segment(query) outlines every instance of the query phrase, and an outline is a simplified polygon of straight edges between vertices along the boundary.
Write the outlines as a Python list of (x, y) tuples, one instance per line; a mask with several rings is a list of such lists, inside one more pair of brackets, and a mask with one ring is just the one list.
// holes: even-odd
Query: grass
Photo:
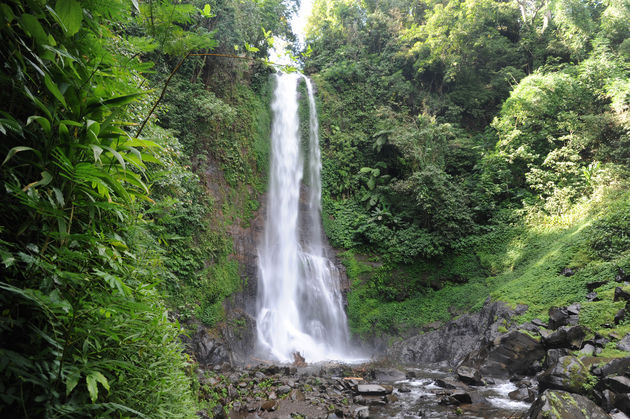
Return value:
[[(400, 334), (408, 333), (432, 322), (445, 322), (464, 312), (479, 310), (488, 296), (512, 305), (526, 304), (530, 309), (516, 320), (518, 323), (537, 318), (547, 320), (550, 306), (563, 306), (578, 302), (583, 306), (579, 322), (593, 331), (606, 335), (612, 330), (601, 326), (607, 323), (612, 324), (615, 313), (624, 306), (624, 302), (613, 302), (614, 288), (620, 285), (613, 280), (620, 266), (630, 273), (630, 249), (620, 247), (603, 257), (594, 250), (592, 244), (607, 239), (605, 234), (608, 220), (620, 217), (609, 212), (612, 207), (623, 213), (630, 211), (630, 193), (617, 191), (603, 196), (600, 200), (586, 201), (576, 205), (569, 215), (549, 216), (522, 215), (522, 223), (497, 226), (494, 231), (478, 237), (469, 247), (441, 261), (420, 261), (413, 265), (374, 267), (362, 260), (367, 258), (348, 252), (342, 256), (351, 282), (352, 291), (348, 296), (350, 325), (354, 332), (364, 336), (375, 333)], [(601, 301), (586, 302), (587, 283), (601, 281), (606, 283), (596, 290)], [(436, 291), (426, 286), (437, 279), (445, 287)], [(569, 277), (561, 274), (563, 268), (571, 268), (575, 273)], [(407, 289), (421, 290), (407, 296), (403, 291)], [(623, 324), (614, 331), (628, 333)], [(610, 347), (607, 352), (619, 356), (618, 351)], [(464, 279), (466, 284), (455, 283)]]

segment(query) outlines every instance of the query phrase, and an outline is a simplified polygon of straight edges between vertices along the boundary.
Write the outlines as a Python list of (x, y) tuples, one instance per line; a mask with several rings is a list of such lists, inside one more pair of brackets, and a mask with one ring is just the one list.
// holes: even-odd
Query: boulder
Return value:
[(365, 406), (361, 406), (363, 407), (359, 407), (354, 410), (354, 417), (358, 418), (359, 419), (366, 419), (370, 417), (369, 407)]
[(620, 287), (616, 287), (614, 292), (614, 296), (613, 301), (630, 301), (630, 293), (629, 293), (622, 288)]
[(359, 384), (356, 391), (361, 395), (385, 395), (391, 392), (383, 386), (375, 384)]
[(610, 376), (606, 377), (597, 384), (597, 389), (603, 388), (608, 389), (616, 393), (630, 393), (630, 378), (623, 376)]
[(537, 361), (541, 361), (545, 355), (545, 350), (542, 344), (527, 334), (517, 331), (513, 331), (501, 337), (489, 351), (486, 359), (481, 363), (480, 373), (484, 376), (489, 376), (507, 378), (515, 374), (529, 375), (538, 372), (534, 366)]
[(583, 341), (586, 335), (586, 329), (582, 326), (563, 326), (547, 337), (543, 337), (542, 341), (547, 348), (565, 348), (580, 349)]
[(211, 335), (205, 327), (199, 326), (189, 343), (192, 353), (196, 361), (201, 365), (216, 365), (231, 361), (228, 352), (222, 342)]
[(602, 409), (589, 399), (580, 395), (558, 390), (546, 390), (543, 394), (539, 396), (530, 408), (527, 414), (527, 418), (534, 419), (564, 419), (568, 418), (575, 419), (607, 419), (611, 417)]
[(440, 379), (437, 379), (433, 381), (435, 385), (441, 388), (448, 389), (454, 389), (457, 387), (456, 386), (444, 380)]
[(622, 412), (627, 415), (630, 415), (630, 393), (625, 393), (623, 394), (617, 394), (615, 395), (615, 399), (614, 406)]
[(630, 351), (630, 333), (628, 333), (618, 342), (616, 346), (618, 350), (626, 351)]
[(550, 389), (564, 390), (575, 393), (580, 393), (584, 392), (584, 386), (587, 384), (589, 376), (588, 370), (580, 360), (573, 356), (564, 356), (559, 358), (555, 364), (550, 367), (538, 376), (539, 386), (539, 391)]
[(395, 360), (407, 365), (414, 365), (446, 361), (451, 366), (457, 366), (472, 351), (480, 349), (484, 345), (493, 341), (498, 334), (498, 329), (503, 322), (511, 317), (514, 313), (506, 304), (499, 302), (492, 302), (488, 299), (480, 312), (463, 315), (457, 319), (447, 323), (439, 329), (420, 335), (415, 336), (395, 343), (387, 349), (386, 355), (388, 359)]
[(375, 368), (372, 372), (375, 379), (380, 382), (392, 382), (404, 380), (407, 378), (405, 372), (399, 370), (394, 368)]
[(593, 368), (592, 371), (593, 374), (601, 377), (605, 377), (610, 375), (614, 375), (621, 374), (630, 370), (630, 357), (620, 358), (614, 359), (603, 365)]
[(593, 282), (587, 283), (586, 286), (588, 291), (591, 292), (607, 283), (607, 281), (595, 281)]
[(627, 415), (620, 411), (616, 409), (613, 411), (609, 412), (611, 419), (629, 419), (629, 417)]
[(520, 401), (528, 402), (530, 403), (534, 401), (536, 397), (536, 392), (529, 388), (525, 387), (521, 387), (513, 391), (508, 394), (509, 398), (513, 400)]
[(481, 375), (477, 369), (463, 365), (462, 365), (457, 368), (456, 372), (458, 376), (461, 381), (467, 384), (476, 386), (480, 386), (484, 385)]
[(569, 314), (566, 307), (551, 307), (548, 312), (549, 318), (549, 322), (548, 324), (550, 329), (554, 330), (569, 323)]
[(618, 282), (625, 282), (629, 280), (630, 280), (630, 275), (626, 274), (623, 268), (618, 268), (615, 278), (615, 281)]

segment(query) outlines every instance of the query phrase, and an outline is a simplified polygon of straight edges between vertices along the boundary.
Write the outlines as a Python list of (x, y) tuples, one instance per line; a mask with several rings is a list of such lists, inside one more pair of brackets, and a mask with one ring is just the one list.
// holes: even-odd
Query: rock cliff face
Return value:
[(499, 302), (491, 302), (487, 301), (482, 310), (476, 313), (465, 315), (456, 320), (450, 322), (439, 329), (398, 342), (391, 346), (387, 351), (388, 358), (397, 360), (405, 364), (420, 364), (445, 362), (452, 366), (459, 364), (469, 353), (480, 350), (499, 335), (498, 328), (515, 313), (504, 304)]

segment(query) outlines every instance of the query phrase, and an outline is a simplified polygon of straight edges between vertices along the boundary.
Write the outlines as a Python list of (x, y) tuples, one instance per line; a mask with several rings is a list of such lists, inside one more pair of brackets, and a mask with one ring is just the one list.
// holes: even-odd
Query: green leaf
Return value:
[(44, 78), (44, 80), (45, 84), (48, 89), (53, 95), (58, 100), (62, 103), (65, 108), (67, 108), (67, 105), (65, 99), (61, 93), (58, 87), (48, 74), (46, 74)]
[(23, 151), (35, 151), (33, 148), (24, 146), (18, 146), (11, 149), (10, 149), (2, 164), (0, 166), (3, 166), (9, 160), (17, 153)]
[(48, 43), (48, 36), (36, 17), (27, 13), (22, 14), (20, 19), (21, 25), (25, 32), (35, 40), (39, 44), (43, 45)]
[(110, 152), (118, 161), (124, 170), (126, 167), (126, 165), (124, 160), (120, 153), (113, 149), (113, 148), (107, 146), (103, 147)]
[(215, 17), (216, 15), (211, 12), (211, 8), (210, 4), (205, 4), (204, 8), (201, 10), (200, 11), (202, 16), (209, 18)]
[(41, 116), (35, 115), (31, 116), (27, 119), (27, 127), (32, 121), (36, 121), (39, 124), (46, 134), (50, 134), (51, 132), (51, 125), (49, 120)]
[(73, 368), (66, 378), (66, 396), (68, 396), (77, 385), (80, 379), (80, 372), (77, 368)]
[(140, 10), (138, 0), (131, 0), (134, 7), (139, 14), (140, 12)]
[(77, 0), (57, 0), (55, 10), (59, 18), (62, 22), (67, 35), (72, 36), (80, 30), (83, 13), (81, 6)]
[(42, 171), (44, 172), (41, 172), (42, 179), (38, 180), (40, 181), (33, 182), (27, 185), (23, 188), (23, 191), (27, 191), (29, 189), (33, 187), (40, 186), (45, 186), (49, 184), (52, 180), (53, 179), (52, 175), (48, 172), (46, 171)]
[(97, 401), (98, 395), (98, 388), (96, 379), (92, 373), (90, 373), (86, 378), (86, 382), (87, 386), (90, 396), (91, 400), (93, 403)]

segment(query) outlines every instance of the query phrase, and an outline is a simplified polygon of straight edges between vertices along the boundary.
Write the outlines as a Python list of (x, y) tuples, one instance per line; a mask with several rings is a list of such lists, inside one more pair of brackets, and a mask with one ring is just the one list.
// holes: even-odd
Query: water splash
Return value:
[[(267, 216), (263, 243), (259, 248), (259, 269), (257, 327), (258, 343), (262, 351), (281, 362), (292, 362), (294, 353), (299, 352), (309, 362), (348, 359), (348, 328), (339, 287), (340, 273), (324, 251), (321, 218), (321, 163), (317, 115), (312, 84), (308, 78), (298, 74), (280, 74), (276, 76), (276, 85), (272, 106), (273, 111), (271, 164)], [(298, 83), (302, 78), (306, 83), (309, 106), (309, 137), (306, 172), (309, 187), (305, 194), (302, 185), (305, 161), (300, 144), (298, 106)]]

